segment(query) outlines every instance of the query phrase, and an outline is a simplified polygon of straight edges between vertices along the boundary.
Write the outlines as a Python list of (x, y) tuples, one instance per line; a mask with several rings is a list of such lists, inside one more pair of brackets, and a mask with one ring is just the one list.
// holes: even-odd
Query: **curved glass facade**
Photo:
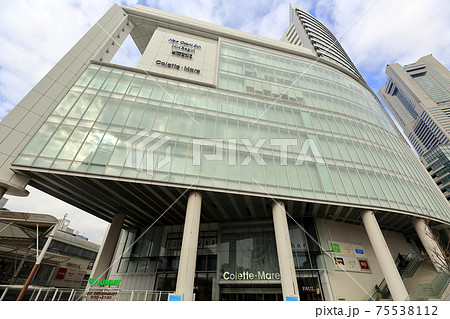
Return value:
[[(222, 41), (219, 66), (219, 84), (217, 89), (161, 78), (103, 65), (91, 64), (82, 75), (17, 158), (14, 164), (100, 176), (111, 176), (151, 183), (179, 186), (187, 186), (195, 182), (200, 187), (269, 196), (321, 201), (411, 212), (450, 221), (447, 203), (401, 136), (376, 98), (356, 80), (330, 67), (305, 58), (285, 56)], [(165, 158), (170, 159), (149, 174), (140, 164), (149, 162), (147, 153), (141, 161), (132, 158), (133, 166), (128, 161), (127, 142), (145, 129), (167, 139), (166, 143), (155, 151), (154, 163), (163, 163)], [(217, 154), (217, 147), (203, 145), (199, 166), (195, 162), (195, 147), (193, 139), (221, 140), (222, 157), (207, 161), (205, 155)], [(300, 165), (296, 162), (306, 141), (310, 141), (322, 157), (324, 164), (315, 160), (306, 160)], [(290, 140), (286, 150), (287, 158), (284, 162), (279, 140)], [(249, 145), (257, 147), (262, 163), (249, 150)]]

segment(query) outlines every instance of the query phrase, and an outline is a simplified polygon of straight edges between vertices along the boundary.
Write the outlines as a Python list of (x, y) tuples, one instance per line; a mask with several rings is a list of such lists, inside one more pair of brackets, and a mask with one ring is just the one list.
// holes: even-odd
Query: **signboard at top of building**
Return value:
[(181, 41), (171, 38), (168, 41), (173, 43), (173, 46), (175, 46), (179, 45), (184, 46), (191, 47), (191, 51), (195, 52), (195, 49), (201, 49), (201, 46), (194, 43), (189, 43), (185, 41), (181, 40)]
[(196, 49), (201, 49), (201, 46), (195, 43), (189, 43), (185, 41), (181, 40), (182, 41), (178, 40), (171, 38), (168, 41), (172, 43), (172, 55), (179, 56), (179, 57), (192, 59), (193, 55), (194, 52), (195, 54)]
[[(172, 55), (184, 58), (192, 59), (194, 53), (196, 49), (201, 49), (201, 46), (195, 43), (191, 43), (181, 40), (177, 40), (171, 37), (168, 41), (172, 44)], [(163, 61), (158, 59), (156, 61), (156, 65), (177, 70), (183, 70), (187, 72), (199, 74), (201, 70), (190, 66), (181, 66), (177, 63), (171, 63)]]
[(204, 84), (211, 86), (217, 85), (217, 70), (218, 44), (217, 40), (206, 38), (199, 36), (162, 27), (158, 27), (153, 34), (143, 53), (142, 57), (138, 64), (145, 70), (147, 70), (159, 76), (168, 77), (173, 79)]

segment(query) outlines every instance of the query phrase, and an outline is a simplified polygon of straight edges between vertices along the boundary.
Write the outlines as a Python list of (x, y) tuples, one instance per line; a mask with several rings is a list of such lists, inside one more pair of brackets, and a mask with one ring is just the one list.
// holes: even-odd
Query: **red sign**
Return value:
[(66, 274), (68, 269), (66, 268), (64, 268), (60, 267), (55, 278), (56, 279), (64, 279), (64, 278)]
[(370, 270), (370, 268), (367, 260), (359, 259), (358, 259), (360, 266), (361, 270)]

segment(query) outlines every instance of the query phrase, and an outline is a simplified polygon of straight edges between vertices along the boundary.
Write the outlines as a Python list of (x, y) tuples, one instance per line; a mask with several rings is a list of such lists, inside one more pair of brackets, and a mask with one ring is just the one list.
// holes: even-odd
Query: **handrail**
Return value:
[[(418, 255), (414, 253), (409, 253), (405, 259), (405, 263), (402, 265), (400, 258), (397, 257), (394, 262), (402, 278), (412, 277), (415, 273), (424, 259)], [(369, 295), (369, 301), (373, 300), (378, 301), (381, 299), (389, 299), (391, 295), (389, 288), (386, 283), (384, 277), (380, 284), (374, 286), (371, 291)]]
[(435, 277), (431, 283), (422, 283), (417, 286), (410, 295), (410, 300), (421, 301), (429, 299), (440, 299), (448, 286), (450, 285), (450, 274), (445, 271), (440, 271)]
[[(167, 301), (169, 294), (174, 293), (173, 291), (138, 290), (122, 290), (118, 288), (91, 288), (87, 291), (84, 289), (60, 288), (52, 287), (41, 287), (35, 286), (29, 288), (30, 293), (28, 301), (79, 301), (84, 300), (107, 301)], [(0, 301), (7, 300), (15, 300), (22, 287), (21, 285), (0, 285)]]
[(381, 299), (388, 299), (390, 296), (390, 292), (386, 282), (384, 278), (383, 279), (379, 285), (375, 285), (372, 289), (369, 295), (369, 298), (364, 300), (367, 301), (378, 301)]
[(406, 265), (404, 269), (399, 269), (400, 274), (402, 278), (408, 278), (412, 277), (420, 266), (424, 259), (420, 256), (416, 254), (408, 254), (406, 261), (407, 261)]

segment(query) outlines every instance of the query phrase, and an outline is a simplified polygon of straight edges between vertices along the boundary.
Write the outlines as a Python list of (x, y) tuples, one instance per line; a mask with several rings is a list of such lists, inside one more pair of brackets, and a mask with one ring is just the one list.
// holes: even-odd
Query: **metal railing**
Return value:
[[(27, 291), (23, 299), (25, 301), (74, 301), (78, 299), (83, 293), (84, 289), (59, 288), (51, 287), (34, 287), (30, 286)], [(0, 285), (0, 301), (15, 301), (17, 298), (22, 288), (22, 285)]]
[[(169, 296), (173, 291), (134, 290), (123, 290), (116, 288), (91, 288), (87, 291), (83, 289), (57, 288), (53, 287), (36, 287), (30, 286), (23, 300), (28, 301), (167, 301)], [(0, 301), (15, 301), (22, 288), (22, 285), (0, 285)]]
[(369, 294), (369, 297), (364, 300), (366, 301), (378, 301), (382, 299), (389, 299), (390, 297), (390, 292), (386, 282), (384, 278), (379, 285), (377, 285), (373, 288), (372, 289)]
[(125, 290), (110, 288), (90, 288), (88, 292), (83, 296), (83, 300), (96, 301), (168, 301), (169, 294), (174, 293), (173, 291), (164, 291), (142, 290)]
[(422, 283), (417, 286), (410, 295), (410, 300), (417, 301), (422, 301), (430, 299), (440, 299), (448, 286), (450, 285), (450, 273), (443, 271), (438, 273), (431, 283)]
[(413, 276), (424, 260), (422, 257), (416, 254), (408, 254), (407, 258), (406, 259), (406, 265), (403, 269), (400, 264), (400, 268), (399, 271), (402, 278), (409, 278)]
[[(398, 258), (394, 261), (397, 268), (402, 279), (412, 277), (420, 266), (424, 259), (420, 256), (414, 253), (409, 253), (402, 264), (401, 260)], [(390, 299), (391, 295), (390, 291), (386, 283), (384, 277), (380, 284), (374, 286), (370, 292), (368, 299), (367, 296), (364, 300), (372, 301), (373, 300), (378, 301), (382, 299)]]

